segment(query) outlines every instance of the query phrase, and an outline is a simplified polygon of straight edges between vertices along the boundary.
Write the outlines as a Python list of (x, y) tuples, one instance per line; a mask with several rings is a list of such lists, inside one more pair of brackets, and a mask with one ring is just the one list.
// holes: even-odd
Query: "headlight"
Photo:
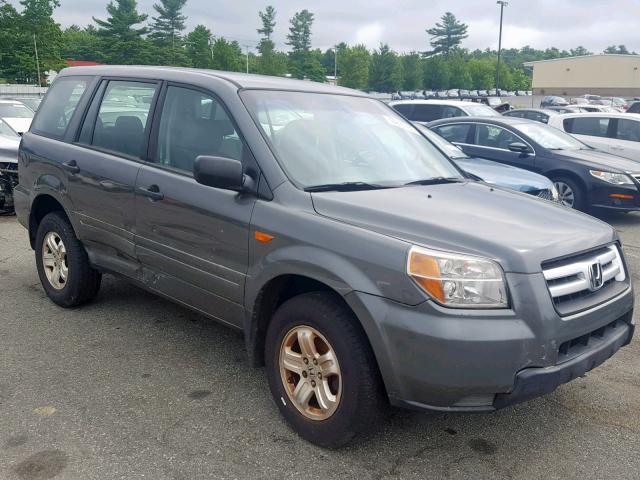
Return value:
[(555, 183), (551, 188), (551, 192), (552, 200), (555, 202), (559, 202), (559, 193), (555, 185)]
[(429, 250), (415, 246), (410, 249), (407, 267), (407, 272), (422, 289), (441, 305), (456, 308), (508, 308), (506, 285), (501, 267), (495, 262), (488, 259)]
[(609, 172), (593, 170), (590, 170), (590, 174), (594, 177), (609, 183), (617, 185), (633, 185), (633, 181), (627, 174)]

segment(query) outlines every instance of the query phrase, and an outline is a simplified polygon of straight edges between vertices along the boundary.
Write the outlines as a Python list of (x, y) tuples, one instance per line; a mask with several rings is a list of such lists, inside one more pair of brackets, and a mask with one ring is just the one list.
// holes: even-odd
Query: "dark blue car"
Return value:
[(558, 201), (557, 192), (552, 182), (547, 177), (515, 167), (484, 159), (468, 156), (459, 148), (446, 140), (420, 123), (415, 123), (422, 133), (461, 169), (484, 182), (511, 189), (533, 195), (549, 200)]

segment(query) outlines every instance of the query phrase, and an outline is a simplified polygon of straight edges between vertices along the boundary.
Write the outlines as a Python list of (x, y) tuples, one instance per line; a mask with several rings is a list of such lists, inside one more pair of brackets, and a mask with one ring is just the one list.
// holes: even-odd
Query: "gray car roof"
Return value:
[(471, 116), (467, 117), (455, 117), (435, 120), (426, 124), (429, 127), (449, 123), (490, 123), (498, 125), (513, 125), (524, 124), (539, 123), (531, 120), (517, 117), (495, 116), (484, 117), (482, 116)]
[(366, 96), (363, 92), (343, 87), (334, 86), (317, 82), (261, 75), (202, 69), (175, 67), (141, 66), (111, 66), (102, 65), (98, 66), (91, 66), (71, 67), (63, 69), (58, 76), (83, 75), (115, 76), (164, 79), (167, 73), (178, 73), (185, 76), (185, 80), (190, 76), (199, 76), (203, 75), (225, 80), (235, 85), (240, 89), (264, 89), (287, 90)]

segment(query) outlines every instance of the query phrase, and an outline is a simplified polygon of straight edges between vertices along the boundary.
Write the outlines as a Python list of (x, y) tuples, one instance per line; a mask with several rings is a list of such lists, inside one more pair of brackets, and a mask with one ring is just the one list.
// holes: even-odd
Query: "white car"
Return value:
[(5, 122), (20, 135), (29, 130), (30, 125), (34, 115), (34, 111), (21, 102), (12, 100), (4, 100), (0, 99), (0, 118)]
[(640, 115), (623, 113), (578, 113), (576, 114), (567, 114), (554, 116), (549, 119), (549, 125), (560, 129), (574, 136), (585, 143), (597, 149), (640, 162)]
[(472, 116), (501, 116), (494, 109), (486, 105), (469, 101), (453, 100), (402, 100), (389, 102), (389, 105), (409, 120), (424, 123), (445, 118)]

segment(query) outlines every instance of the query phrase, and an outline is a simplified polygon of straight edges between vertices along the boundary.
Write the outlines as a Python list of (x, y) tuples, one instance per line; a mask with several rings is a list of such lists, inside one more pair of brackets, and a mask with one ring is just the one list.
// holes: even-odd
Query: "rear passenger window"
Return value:
[(609, 118), (587, 117), (577, 117), (564, 120), (564, 130), (573, 134), (603, 137), (607, 137), (609, 122)]
[(64, 136), (70, 121), (82, 96), (86, 90), (92, 77), (61, 77), (56, 80), (50, 88), (44, 101), (40, 107), (38, 113), (35, 118), (31, 129), (34, 133), (60, 138)]
[(442, 118), (442, 107), (438, 105), (415, 104), (410, 117), (407, 118), (413, 121), (428, 122)]
[(395, 105), (393, 108), (398, 112), (404, 116), (410, 119), (411, 114), (412, 110), (412, 105), (410, 104), (398, 104), (400, 105)]
[(615, 137), (620, 140), (632, 141), (636, 142), (640, 142), (640, 122), (632, 120), (624, 119), (618, 119), (617, 130)]
[(472, 125), (468, 124), (456, 124), (454, 125), (448, 125), (432, 128), (436, 133), (447, 140), (452, 143), (467, 143), (467, 139), (469, 131)]
[(149, 112), (157, 86), (157, 84), (128, 81), (110, 81), (107, 85), (103, 96), (95, 123), (92, 139), (89, 143), (96, 147), (132, 157), (140, 158), (143, 154), (142, 149), (145, 143), (145, 132), (149, 118)]
[(170, 86), (167, 90), (160, 122), (158, 136), (158, 148), (156, 162), (159, 164), (191, 172), (196, 158), (201, 155), (218, 156), (242, 160), (243, 154), (243, 144), (230, 119), (225, 110), (216, 99), (205, 93), (182, 87)]

